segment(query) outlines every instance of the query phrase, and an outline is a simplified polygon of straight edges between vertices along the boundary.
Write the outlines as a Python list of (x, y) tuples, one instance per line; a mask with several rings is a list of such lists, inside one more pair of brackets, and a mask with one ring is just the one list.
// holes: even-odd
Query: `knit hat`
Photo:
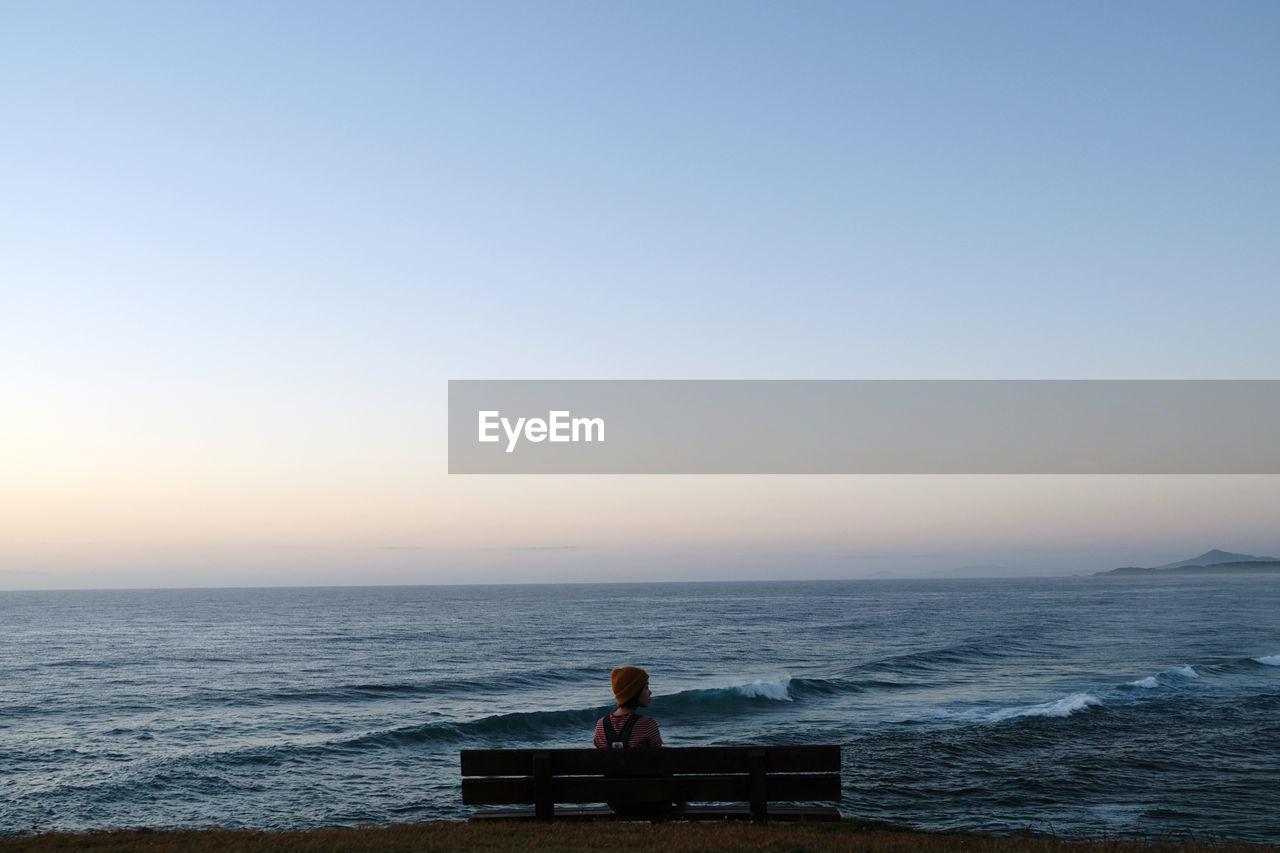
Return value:
[(634, 697), (643, 690), (649, 679), (648, 674), (642, 669), (630, 666), (613, 669), (611, 673), (612, 689), (618, 704), (621, 705)]

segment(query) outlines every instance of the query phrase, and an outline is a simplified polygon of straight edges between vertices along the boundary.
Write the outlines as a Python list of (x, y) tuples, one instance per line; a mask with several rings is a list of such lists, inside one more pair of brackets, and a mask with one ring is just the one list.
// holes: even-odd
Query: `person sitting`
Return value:
[[(652, 697), (647, 673), (638, 667), (626, 666), (611, 670), (612, 691), (618, 704), (617, 710), (597, 720), (593, 740), (594, 747), (601, 749), (638, 749), (661, 748), (663, 743), (657, 722), (652, 717), (639, 715), (638, 709), (648, 707)], [(610, 802), (609, 806), (620, 816), (641, 819), (658, 819), (677, 810), (678, 806), (670, 802)]]

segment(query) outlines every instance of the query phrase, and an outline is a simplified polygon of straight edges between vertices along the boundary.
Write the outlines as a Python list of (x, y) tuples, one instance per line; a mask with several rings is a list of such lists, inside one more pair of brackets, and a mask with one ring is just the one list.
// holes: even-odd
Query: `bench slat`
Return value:
[[(619, 801), (749, 802), (752, 798), (753, 788), (751, 777), (744, 775), (701, 776), (684, 775), (671, 777), (611, 778), (595, 777), (557, 777), (550, 780), (550, 800), (556, 803), (585, 803)], [(838, 801), (841, 797), (840, 775), (836, 774), (770, 774), (763, 779), (761, 796), (765, 802)], [(524, 804), (535, 802), (538, 787), (531, 777), (513, 778), (467, 778), (462, 783), (463, 803), (469, 805)]]
[[(580, 749), (537, 750), (549, 754), (553, 774), (598, 774), (623, 770), (640, 773), (748, 773), (747, 747), (665, 747), (657, 750), (620, 750)], [(840, 772), (840, 746), (814, 746), (750, 747), (765, 751), (765, 772)], [(462, 776), (532, 775), (532, 750), (461, 750)]]
[[(691, 806), (665, 817), (671, 820), (751, 820), (750, 808), (743, 806)], [(769, 820), (794, 821), (839, 821), (841, 817), (836, 807), (772, 807), (769, 812)], [(585, 821), (618, 820), (618, 816), (608, 807), (560, 807), (555, 810), (554, 821)], [(473, 821), (502, 820), (534, 821), (536, 817), (535, 809), (495, 809), (475, 812), (469, 819)]]

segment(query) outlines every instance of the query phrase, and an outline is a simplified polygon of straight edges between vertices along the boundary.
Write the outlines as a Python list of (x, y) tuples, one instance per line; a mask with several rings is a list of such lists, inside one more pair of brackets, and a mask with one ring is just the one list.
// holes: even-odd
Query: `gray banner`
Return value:
[(1280, 474), (1280, 380), (1093, 381), (1089, 380), (875, 381), (450, 380), (449, 385), (449, 472), (457, 474)]

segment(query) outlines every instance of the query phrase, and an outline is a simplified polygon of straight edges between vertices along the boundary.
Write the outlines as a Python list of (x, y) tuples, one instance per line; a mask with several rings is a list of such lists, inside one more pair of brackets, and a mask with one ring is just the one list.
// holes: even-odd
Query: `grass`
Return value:
[(337, 853), (394, 853), (401, 851), (483, 851), (525, 850), (570, 853), (582, 851), (679, 851), (683, 853), (742, 850), (800, 853), (831, 851), (866, 851), (876, 853), (967, 851), (971, 853), (1129, 853), (1194, 853), (1201, 850), (1222, 853), (1256, 853), (1278, 849), (1270, 845), (1174, 839), (1144, 841), (1110, 840), (1069, 841), (1055, 838), (1016, 838), (963, 833), (924, 833), (875, 822), (848, 819), (832, 824), (667, 823), (562, 823), (558, 824), (433, 822), (382, 827), (349, 827), (296, 832), (209, 829), (165, 831), (143, 829), (99, 831), (85, 834), (55, 833), (0, 839), (0, 853), (52, 853), (58, 851), (173, 853)]

